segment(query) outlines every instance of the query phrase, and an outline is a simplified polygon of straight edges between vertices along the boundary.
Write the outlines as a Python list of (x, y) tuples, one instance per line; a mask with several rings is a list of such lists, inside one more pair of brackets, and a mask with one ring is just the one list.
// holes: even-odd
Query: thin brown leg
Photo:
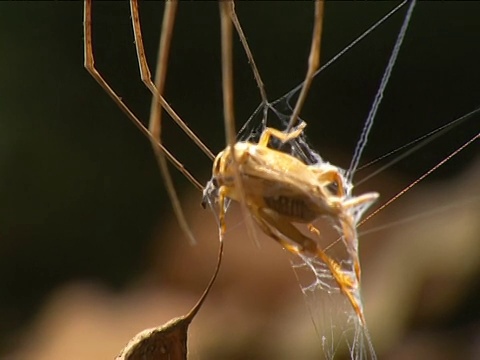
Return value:
[(233, 93), (233, 73), (232, 40), (232, 23), (230, 17), (230, 8), (231, 6), (229, 2), (220, 1), (219, 4), (220, 8), (221, 28), (222, 61), (222, 76), (223, 98), (224, 111), (225, 129), (225, 134), (228, 146), (229, 145), (232, 149), (236, 142), (236, 135), (234, 114)]
[(231, 3), (226, 1), (219, 1), (220, 10), (221, 32), (222, 64), (222, 83), (224, 110), (224, 121), (226, 141), (232, 156), (234, 168), (235, 185), (242, 196), (240, 203), (246, 224), (248, 235), (258, 244), (256, 235), (251, 217), (249, 215), (244, 189), (240, 174), (238, 162), (234, 148), (236, 141), (236, 134), (234, 114), (233, 95), (233, 73), (232, 40), (232, 21), (230, 16), (231, 10)]
[[(143, 134), (152, 141), (156, 141), (150, 132), (131, 111), (97, 71), (94, 65), (94, 59), (92, 47), (91, 24), (91, 0), (85, 0), (84, 5), (84, 65), (87, 70), (124, 113)], [(162, 144), (158, 144), (159, 147), (169, 161), (195, 186), (200, 190), (204, 188)]]
[[(146, 59), (141, 32), (138, 10), (138, 0), (131, 0), (130, 3), (135, 41), (139, 63), (141, 77), (143, 82), (156, 98), (156, 99), (165, 110), (180, 127), (212, 161), (215, 157), (208, 147), (204, 144), (176, 113), (170, 105), (165, 100), (151, 80), (151, 76)], [(171, 32), (169, 33), (170, 38), (166, 38), (165, 49), (167, 52), (165, 56), (167, 58), (169, 45), (171, 36)], [(172, 19), (166, 21), (172, 21), (175, 13), (175, 5), (169, 5), (174, 7)], [(166, 8), (167, 11), (168, 6)]]
[(253, 72), (255, 80), (259, 89), (262, 100), (262, 103), (267, 104), (268, 102), (264, 83), (263, 82), (258, 69), (252, 53), (248, 44), (247, 40), (240, 23), (235, 11), (235, 4), (233, 0), (229, 2), (230, 4), (230, 16), (233, 23), (239, 36), (241, 42), (247, 56), (248, 60)]
[[(332, 276), (342, 293), (346, 296), (363, 326), (365, 322), (361, 303), (358, 297), (359, 280), (355, 277), (353, 277), (343, 270), (339, 263), (327, 255), (324, 250), (320, 249), (314, 240), (303, 235), (298, 229), (282, 216), (268, 209), (263, 209), (251, 208), (254, 214), (254, 218), (266, 234), (281, 244), (285, 249), (294, 254), (312, 255), (318, 258), (327, 265)], [(312, 225), (308, 228), (314, 233), (319, 232)]]
[[(157, 62), (157, 66), (155, 80), (155, 86), (151, 80), (151, 75), (146, 60), (141, 32), (137, 0), (130, 0), (131, 13), (138, 59), (142, 80), (146, 86), (150, 89), (153, 95), (149, 125), (149, 129), (156, 140), (152, 144), (163, 179), (172, 204), (173, 209), (180, 226), (192, 245), (195, 244), (196, 240), (185, 217), (164, 155), (158, 148), (157, 143), (162, 143), (161, 134), (161, 126), (162, 104), (166, 102), (161, 95), (164, 89), (167, 70), (169, 50), (172, 36), (177, 5), (177, 1), (171, 1), (165, 2), (165, 6)], [(180, 120), (181, 125), (187, 126)]]
[(268, 127), (264, 129), (259, 139), (258, 146), (267, 147), (270, 137), (274, 137), (278, 139), (284, 143), (288, 141), (292, 140), (300, 136), (306, 126), (306, 122), (302, 122), (295, 130), (285, 133), (273, 128)]
[(311, 50), (310, 51), (308, 68), (305, 80), (302, 89), (298, 98), (287, 128), (287, 131), (291, 129), (296, 124), (310, 87), (315, 73), (319, 66), (320, 60), (321, 37), (324, 7), (324, 0), (315, 0), (315, 20), (312, 38)]
[(338, 285), (345, 296), (346, 296), (360, 321), (362, 325), (365, 325), (365, 320), (362, 307), (360, 300), (357, 295), (358, 294), (359, 282), (357, 278), (352, 278), (349, 274), (344, 272), (339, 264), (335, 260), (331, 258), (322, 250), (318, 250), (317, 256), (328, 266), (330, 271)]

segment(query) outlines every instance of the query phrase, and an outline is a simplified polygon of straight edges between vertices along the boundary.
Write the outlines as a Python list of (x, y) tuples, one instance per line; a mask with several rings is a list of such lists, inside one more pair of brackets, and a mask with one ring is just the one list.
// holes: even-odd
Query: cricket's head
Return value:
[[(243, 165), (248, 162), (250, 150), (253, 145), (247, 142), (237, 142), (233, 148), (232, 152), (232, 147), (228, 146), (221, 152), (216, 157), (213, 164), (212, 175), (212, 179), (216, 179), (218, 186), (234, 186), (235, 174), (236, 169), (235, 166), (237, 166), (239, 171), (242, 172)], [(235, 156), (235, 162), (234, 159), (234, 154)]]
[(207, 183), (203, 192), (202, 205), (203, 208), (206, 208), (207, 204), (214, 204), (218, 196), (219, 188), (223, 185), (228, 185), (228, 179), (234, 177), (228, 175), (231, 170), (232, 159), (231, 154), (230, 147), (228, 147), (219, 153), (218, 153), (214, 160), (212, 171), (212, 175), (211, 179)]
[(230, 149), (228, 146), (226, 149), (217, 154), (214, 161), (212, 171), (212, 178), (216, 178), (220, 176), (220, 177), (224, 174), (226, 169), (228, 166), (227, 164), (231, 163), (231, 154)]
[(203, 193), (201, 205), (204, 209), (206, 209), (208, 204), (212, 208), (215, 203), (215, 202), (218, 197), (218, 192), (219, 188), (218, 183), (214, 177), (212, 177), (207, 183), (203, 191)]
[[(233, 152), (231, 147), (227, 146), (224, 150), (219, 153), (215, 158), (212, 169), (212, 175), (203, 192), (202, 206), (205, 208), (207, 203), (214, 202), (218, 195), (218, 191), (221, 186), (235, 187), (235, 165), (233, 159)], [(237, 163), (237, 166), (241, 166), (244, 161), (248, 158), (247, 154), (251, 144), (244, 142), (239, 142), (234, 145), (235, 153), (235, 159)]]

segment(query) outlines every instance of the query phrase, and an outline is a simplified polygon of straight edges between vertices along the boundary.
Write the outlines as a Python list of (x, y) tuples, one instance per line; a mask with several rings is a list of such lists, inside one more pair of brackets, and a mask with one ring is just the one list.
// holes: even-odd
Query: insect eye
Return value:
[(228, 154), (225, 158), (225, 162), (226, 166), (227, 166), (231, 165), (233, 161), (232, 157), (230, 153), (228, 153)]
[(339, 185), (337, 181), (335, 181), (330, 183), (326, 186), (326, 187), (331, 194), (334, 195), (338, 196), (339, 194)]
[(220, 171), (221, 164), (221, 160), (223, 156), (223, 152), (220, 152), (215, 159), (213, 167), (213, 174), (218, 174)]
[(217, 178), (215, 177), (214, 176), (211, 180), (212, 184), (214, 188), (218, 188), (219, 184)]

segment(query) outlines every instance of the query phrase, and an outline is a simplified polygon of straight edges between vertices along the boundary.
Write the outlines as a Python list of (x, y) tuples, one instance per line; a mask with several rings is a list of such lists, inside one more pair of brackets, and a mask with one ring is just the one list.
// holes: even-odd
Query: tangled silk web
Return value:
[[(349, 353), (351, 359), (375, 359), (376, 355), (366, 325), (361, 296), (360, 275), (357, 270), (358, 262), (358, 236), (356, 228), (364, 213), (374, 201), (368, 201), (346, 209), (344, 216), (351, 220), (351, 224), (346, 226), (338, 218), (325, 216), (312, 224), (321, 232), (316, 238), (319, 248), (323, 249), (324, 257), (301, 253), (292, 256), (291, 260), (312, 317), (322, 350), (326, 359), (333, 359), (337, 353)], [(276, 128), (286, 128), (292, 111), (290, 100), (294, 94), (290, 93), (287, 97), (271, 106), (263, 107), (249, 121), (257, 123), (238, 140), (256, 143), (266, 125)], [(331, 165), (309, 146), (306, 137), (303, 133), (299, 137), (285, 144), (274, 138), (270, 143), (270, 147), (287, 153), (299, 159), (310, 166), (320, 168)], [(342, 180), (344, 192), (343, 202), (347, 202), (355, 199), (352, 182), (347, 178), (347, 171), (337, 168)], [(350, 285), (341, 284), (342, 279)], [(264, 114), (273, 115), (265, 118)], [(305, 234), (309, 236), (307, 231), (303, 228)], [(331, 189), (334, 193), (338, 189)]]
[[(299, 230), (311, 238), (315, 238), (319, 251), (315, 254), (300, 251), (293, 256), (292, 264), (298, 276), (301, 288), (306, 297), (325, 358), (332, 359), (338, 354), (347, 352), (351, 359), (375, 359), (376, 355), (367, 327), (361, 297), (361, 286), (357, 226), (364, 213), (376, 198), (376, 193), (366, 194), (372, 196), (364, 201), (355, 201), (361, 197), (354, 197), (352, 180), (367, 142), (369, 133), (408, 26), (415, 3), (411, 1), (378, 90), (358, 143), (349, 170), (343, 170), (331, 165), (310, 147), (303, 132), (297, 137), (284, 143), (272, 136), (267, 147), (289, 154), (311, 168), (321, 169), (330, 166), (335, 169), (341, 180), (341, 184), (332, 183), (331, 193), (336, 194), (340, 190), (342, 204), (352, 203), (355, 205), (343, 207), (341, 216), (324, 215), (314, 221), (315, 229), (319, 229), (314, 237), (310, 228), (298, 226)], [(268, 127), (282, 130), (287, 128), (293, 109), (296, 97), (302, 85), (299, 86), (274, 102), (261, 104), (238, 133), (237, 141), (252, 144), (257, 144), (262, 133)], [(320, 72), (361, 40), (405, 4), (404, 2), (390, 12), (318, 71)], [(214, 210), (218, 199), (218, 179), (212, 178), (205, 190), (204, 200)]]

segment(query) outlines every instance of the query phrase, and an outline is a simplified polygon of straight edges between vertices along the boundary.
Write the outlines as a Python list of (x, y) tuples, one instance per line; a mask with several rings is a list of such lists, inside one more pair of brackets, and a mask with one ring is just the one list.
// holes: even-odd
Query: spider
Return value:
[[(220, 241), (227, 230), (225, 219), (225, 201), (229, 199), (239, 202), (251, 216), (246, 218), (247, 223), (252, 218), (264, 232), (293, 254), (319, 259), (325, 265), (338, 288), (348, 300), (369, 342), (360, 296), (360, 281), (361, 275), (356, 228), (358, 224), (358, 215), (378, 198), (378, 194), (373, 192), (357, 196), (351, 194), (351, 179), (339, 168), (323, 161), (310, 166), (294, 156), (269, 147), (269, 140), (274, 137), (284, 143), (297, 139), (304, 131), (306, 123), (300, 121), (299, 116), (314, 76), (319, 67), (321, 30), (324, 1), (315, 1), (314, 26), (307, 73), (285, 132), (269, 127), (264, 128), (257, 143), (236, 140), (233, 102), (232, 25), (234, 25), (245, 50), (261, 95), (265, 111), (272, 104), (268, 102), (266, 92), (231, 1), (220, 1), (224, 118), (226, 134), (226, 148), (215, 156), (188, 127), (162, 97), (168, 61), (168, 54), (177, 2), (169, 1), (165, 3), (164, 16), (155, 82), (151, 78), (144, 52), (140, 26), (137, 0), (131, 0), (131, 10), (135, 41), (142, 79), (154, 97), (152, 115), (148, 129), (133, 114), (95, 68), (91, 35), (91, 0), (85, 0), (85, 67), (133, 122), (149, 139), (157, 156), (162, 173), (178, 219), (183, 229), (193, 242), (193, 237), (183, 216), (165, 161), (169, 161), (203, 193), (203, 204), (218, 204)], [(213, 160), (212, 179), (204, 188), (162, 144), (160, 135), (162, 107), (209, 158)], [(334, 244), (322, 249), (315, 237), (320, 237), (320, 231), (311, 224), (324, 216), (339, 224), (339, 234), (349, 257), (344, 261), (335, 260), (326, 253)], [(314, 236), (306, 236), (293, 224), (305, 224)]]
[[(315, 4), (314, 25), (307, 74), (285, 133), (272, 128), (265, 128), (258, 144), (236, 141), (233, 101), (232, 29), (234, 25), (246, 52), (259, 88), (263, 104), (269, 104), (263, 83), (234, 9), (233, 1), (219, 3), (221, 24), (222, 62), (224, 113), (227, 147), (215, 157), (212, 153), (181, 119), (162, 96), (167, 66), (168, 52), (177, 2), (166, 2), (157, 73), (154, 84), (147, 63), (141, 34), (137, 0), (131, 0), (130, 5), (136, 46), (142, 80), (154, 96), (153, 109), (148, 130), (128, 108), (94, 67), (91, 33), (91, 0), (86, 0), (84, 25), (85, 37), (85, 67), (133, 122), (151, 141), (179, 222), (190, 240), (194, 243), (194, 237), (185, 220), (166, 165), (166, 158), (198, 188), (204, 191), (204, 199), (214, 196), (219, 203), (220, 237), (226, 232), (224, 199), (229, 198), (245, 204), (248, 211), (263, 231), (293, 253), (317, 256), (327, 265), (343, 293), (347, 296), (360, 319), (364, 322), (359, 297), (360, 269), (355, 222), (350, 211), (358, 206), (372, 203), (379, 195), (373, 192), (355, 198), (345, 193), (344, 177), (338, 168), (326, 163), (319, 165), (306, 165), (294, 157), (268, 147), (269, 138), (274, 137), (284, 142), (292, 140), (301, 134), (306, 125), (303, 121), (293, 130), (299, 119), (299, 115), (316, 71), (319, 67), (321, 34), (324, 2), (316, 0)], [(204, 152), (209, 157), (214, 160), (212, 180), (205, 189), (161, 143), (161, 107), (165, 110), (172, 118)], [(316, 241), (302, 234), (291, 222), (307, 223), (312, 233), (320, 233), (310, 222), (327, 215), (338, 220), (343, 231), (342, 238), (354, 267), (355, 276), (351, 276), (342, 270), (340, 265), (319, 248)]]

